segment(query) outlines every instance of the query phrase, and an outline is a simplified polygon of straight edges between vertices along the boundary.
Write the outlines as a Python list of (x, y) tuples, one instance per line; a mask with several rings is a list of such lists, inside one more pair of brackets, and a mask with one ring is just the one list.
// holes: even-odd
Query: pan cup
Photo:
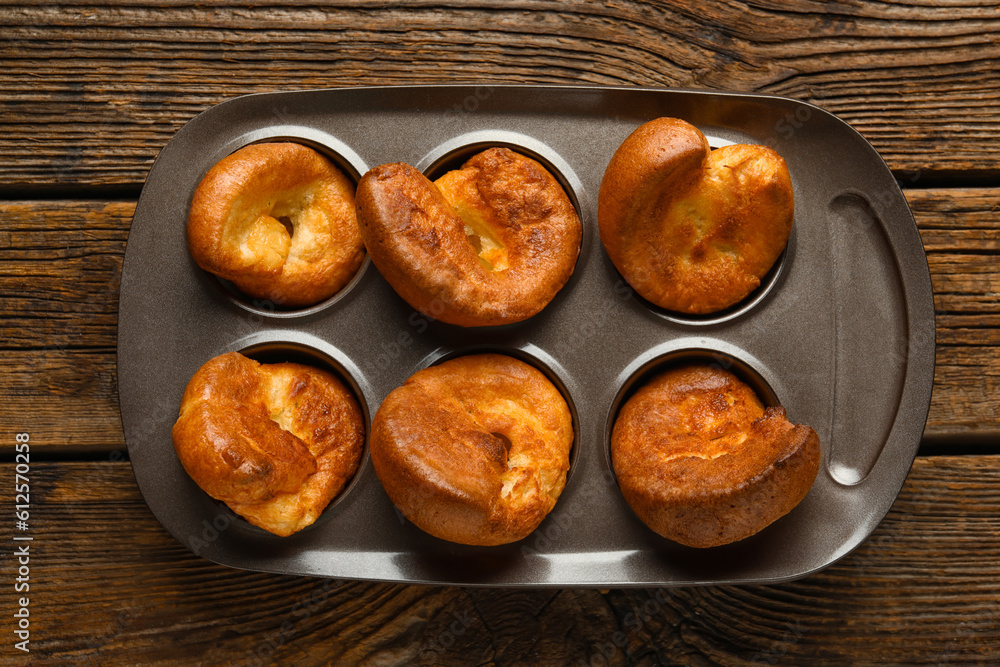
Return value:
[(613, 431), (622, 408), (635, 393), (661, 372), (691, 364), (704, 364), (710, 367), (729, 371), (753, 390), (765, 408), (781, 406), (780, 401), (774, 387), (776, 383), (761, 372), (764, 365), (743, 351), (722, 342), (699, 339), (689, 346), (683, 341), (650, 352), (637, 359), (619, 375), (618, 382), (619, 387), (609, 411), (605, 431), (605, 446), (606, 464), (614, 477), (611, 449)]
[[(793, 224), (790, 234), (784, 249), (760, 281), (759, 285), (745, 297), (738, 302), (727, 307), (711, 313), (701, 314), (684, 313), (667, 309), (653, 303), (638, 294), (616, 270), (617, 276), (639, 304), (649, 311), (665, 320), (678, 324), (696, 327), (717, 325), (742, 317), (762, 304), (780, 283), (794, 255), (797, 233), (797, 224)], [(760, 143), (750, 137), (723, 131), (717, 128), (703, 127), (702, 130), (712, 150), (725, 146), (742, 143), (749, 144)]]
[[(299, 144), (315, 150), (333, 163), (353, 185), (355, 191), (362, 175), (367, 169), (366, 163), (348, 146), (332, 136), (311, 128), (288, 126), (255, 132), (227, 145), (223, 154), (211, 164), (247, 146), (260, 144), (285, 142)], [(362, 262), (350, 280), (333, 295), (313, 305), (302, 307), (288, 307), (269, 299), (256, 298), (246, 294), (230, 281), (199, 268), (206, 280), (220, 296), (234, 306), (251, 313), (259, 318), (280, 319), (300, 318), (317, 314), (333, 306), (356, 288), (368, 270), (370, 259), (366, 253)]]
[[(569, 468), (563, 491), (569, 488), (578, 467), (577, 462), (580, 451), (580, 438), (581, 430), (579, 414), (572, 395), (576, 390), (571, 377), (558, 361), (542, 349), (529, 343), (519, 347), (490, 344), (482, 344), (468, 345), (453, 349), (439, 348), (420, 361), (410, 374), (461, 357), (482, 354), (496, 354), (511, 357), (523, 362), (541, 372), (559, 392), (569, 409), (574, 437), (569, 456)], [(558, 502), (553, 512), (558, 511)]]
[(252, 335), (236, 343), (232, 349), (261, 364), (298, 363), (330, 372), (347, 387), (360, 407), (365, 434), (362, 454), (355, 472), (342, 489), (323, 510), (315, 522), (288, 537), (280, 538), (263, 529), (253, 525), (230, 509), (223, 501), (212, 499), (217, 508), (218, 513), (226, 515), (234, 525), (240, 525), (246, 533), (254, 536), (285, 540), (292, 539), (297, 535), (314, 530), (331, 520), (335, 513), (334, 508), (343, 504), (351, 498), (361, 479), (369, 458), (369, 436), (371, 421), (366, 395), (367, 382), (353, 363), (338, 350), (319, 341), (309, 340), (308, 336), (294, 332), (272, 332)]
[(550, 308), (572, 290), (585, 268), (581, 265), (589, 255), (594, 225), (587, 223), (585, 212), (592, 210), (583, 184), (569, 163), (553, 148), (529, 135), (503, 130), (483, 130), (460, 135), (437, 146), (424, 156), (415, 166), (429, 181), (434, 181), (451, 171), (459, 169), (470, 159), (477, 154), (491, 148), (505, 148), (537, 162), (555, 178), (573, 206), (582, 227), (580, 251), (576, 259), (573, 272), (567, 282), (542, 312)]

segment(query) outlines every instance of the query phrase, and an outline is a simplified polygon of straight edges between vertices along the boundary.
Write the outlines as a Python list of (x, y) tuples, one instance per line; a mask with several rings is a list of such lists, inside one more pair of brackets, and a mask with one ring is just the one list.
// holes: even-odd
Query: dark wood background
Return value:
[[(997, 664), (1000, 660), (1000, 43), (1000, 8), (986, 1), (844, 2), (437, 1), (301, 3), (276, 0), (256, 9), (243, 2), (0, 2), (0, 430), (2, 507), (13, 509), (13, 434), (30, 432), (32, 461), (31, 662), (113, 664), (627, 665), (684, 664)], [(863, 547), (829, 569), (792, 583), (768, 586), (617, 590), (484, 590), (334, 581), (240, 572), (195, 557), (160, 528), (137, 491), (124, 451), (115, 380), (116, 307), (121, 264), (134, 204), (153, 158), (183, 123), (213, 104), (245, 93), (322, 87), (421, 83), (545, 83), (717, 88), (791, 96), (817, 104), (851, 122), (878, 149), (904, 188), (927, 252), (935, 293), (938, 357), (933, 398), (920, 455), (891, 513)], [(0, 659), (14, 663), (29, 659), (13, 649), (14, 562), (5, 546), (0, 563)]]

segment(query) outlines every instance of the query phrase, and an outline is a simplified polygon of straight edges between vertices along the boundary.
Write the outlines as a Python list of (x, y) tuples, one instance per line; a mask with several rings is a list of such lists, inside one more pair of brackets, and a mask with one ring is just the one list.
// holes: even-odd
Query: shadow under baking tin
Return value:
[[(298, 307), (286, 307), (270, 299), (253, 297), (240, 290), (235, 284), (228, 280), (203, 270), (207, 279), (230, 304), (261, 317), (280, 319), (287, 319), (311, 316), (328, 309), (347, 296), (361, 281), (371, 262), (366, 251), (363, 260), (350, 280), (336, 292), (329, 297), (313, 305)], [(296, 143), (315, 150), (331, 161), (352, 183), (356, 192), (361, 176), (360, 170), (366, 167), (356, 156), (353, 161), (334, 148), (318, 138), (313, 138), (283, 134), (278, 134), (253, 140), (229, 153), (230, 155), (247, 146), (271, 143)], [(329, 137), (328, 142), (334, 139)]]

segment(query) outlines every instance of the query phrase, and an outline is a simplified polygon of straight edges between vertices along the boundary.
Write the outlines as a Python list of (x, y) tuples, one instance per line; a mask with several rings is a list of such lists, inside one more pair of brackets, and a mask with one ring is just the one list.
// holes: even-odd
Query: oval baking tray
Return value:
[[(200, 556), (231, 567), (278, 573), (435, 584), (526, 586), (663, 586), (781, 581), (825, 568), (860, 544), (888, 512), (912, 464), (924, 426), (932, 387), (935, 334), (931, 286), (926, 259), (912, 216), (897, 184), (876, 151), (851, 126), (814, 106), (785, 98), (700, 91), (571, 87), (431, 86), (340, 89), (252, 95), (221, 103), (189, 121), (161, 151), (144, 185), (129, 235), (121, 284), (118, 342), (118, 375), (122, 421), (135, 479), (153, 514), (172, 535)], [(387, 498), (366, 455), (352, 483), (313, 526), (285, 539), (258, 530), (201, 491), (184, 472), (173, 450), (170, 432), (187, 381), (207, 359), (229, 350), (242, 350), (263, 360), (299, 359), (331, 367), (352, 386), (366, 408), (367, 425), (385, 396), (415, 371), (445, 357), (481, 349), (508, 352), (538, 366), (557, 382), (575, 408), (577, 432), (568, 484), (554, 511), (530, 537), (503, 547), (467, 547), (435, 539), (404, 520)], [(351, 285), (324, 304), (298, 312), (243, 298), (198, 268), (187, 251), (185, 228), (191, 197), (202, 176), (220, 158), (249, 143), (279, 138), (306, 143), (326, 153), (356, 179), (372, 166), (401, 160), (427, 172), (440, 171), (482, 147), (504, 144), (541, 160), (560, 178), (581, 214), (584, 228), (582, 251), (571, 281), (541, 313), (520, 324), (468, 330), (434, 321), (408, 307), (367, 261)], [(796, 198), (794, 229), (784, 256), (756, 294), (729, 311), (705, 319), (661, 311), (632, 294), (605, 254), (597, 233), (597, 192), (605, 168), (619, 143), (641, 123), (659, 116), (679, 117), (699, 127), (715, 147), (729, 143), (765, 143), (779, 152), (788, 163)], [(808, 496), (792, 512), (753, 537), (724, 547), (696, 551), (659, 538), (635, 518), (618, 491), (607, 452), (615, 412), (634, 386), (658, 367), (695, 357), (735, 370), (784, 405), (792, 422), (810, 424), (822, 438), (822, 468)]]

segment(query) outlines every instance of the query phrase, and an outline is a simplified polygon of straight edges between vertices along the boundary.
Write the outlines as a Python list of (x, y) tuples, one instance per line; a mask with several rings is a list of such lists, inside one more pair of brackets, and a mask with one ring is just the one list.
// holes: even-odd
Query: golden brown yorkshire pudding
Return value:
[(583, 228), (574, 208), (556, 179), (539, 163), (505, 148), (491, 148), (472, 157), (459, 169), (446, 174), (433, 183), (410, 165), (399, 163), (382, 165), (371, 170), (360, 181), (357, 194), (358, 219), (364, 241), (375, 265), (397, 293), (413, 307), (438, 320), (467, 327), (505, 324), (521, 321), (541, 311), (570, 278), (579, 252)]
[(330, 372), (296, 363), (261, 364), (233, 351), (210, 359), (194, 374), (183, 395), (179, 417), (172, 430), (174, 447), (185, 470), (206, 493), (227, 505), (251, 523), (280, 536), (287, 536), (313, 523), (354, 474), (362, 456), (365, 429), (361, 409), (351, 391)]
[(187, 230), (190, 253), (201, 268), (234, 283), (244, 294), (288, 307), (303, 307), (315, 304), (335, 294), (354, 276), (364, 259), (364, 247), (357, 227), (353, 183), (331, 162), (316, 151), (296, 143), (266, 143), (246, 146), (218, 162), (203, 178), (193, 196)]
[(614, 424), (611, 447), (612, 461), (622, 494), (637, 516), (659, 535), (691, 547), (714, 547), (750, 537), (786, 514), (804, 498), (816, 476), (821, 456), (818, 435), (808, 426), (790, 424), (782, 407), (764, 408), (755, 393), (730, 372), (705, 365), (692, 365), (665, 371), (644, 385), (625, 403)]
[(706, 314), (720, 311), (743, 300), (758, 286), (786, 246), (793, 222), (794, 207), (791, 180), (784, 160), (767, 146), (731, 145), (711, 150), (704, 135), (692, 125), (674, 118), (658, 118), (637, 128), (618, 148), (605, 171), (599, 193), (599, 225), (601, 239), (612, 262), (625, 279), (642, 297), (662, 308), (688, 314)]
[(554, 506), (565, 484), (574, 436), (570, 412), (561, 394), (540, 371), (514, 358), (495, 354), (481, 354), (457, 358), (417, 372), (386, 397), (373, 422), (371, 442), (372, 464), (389, 497), (406, 518), (426, 532), (448, 541), (473, 545), (498, 545), (520, 540), (532, 532)]

